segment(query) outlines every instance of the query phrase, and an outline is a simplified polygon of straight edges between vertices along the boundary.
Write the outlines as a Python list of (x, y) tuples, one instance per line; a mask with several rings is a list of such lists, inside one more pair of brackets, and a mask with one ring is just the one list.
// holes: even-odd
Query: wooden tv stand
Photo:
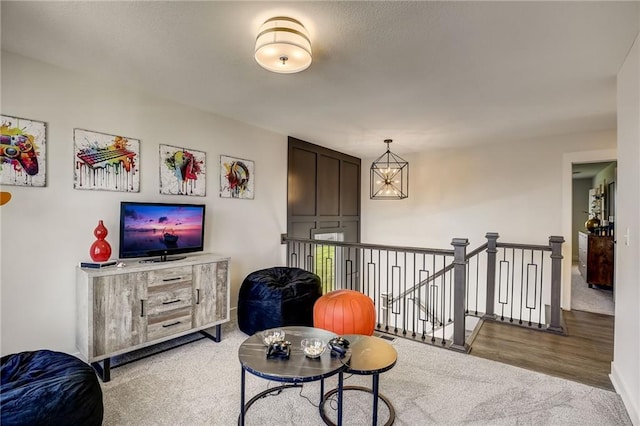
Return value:
[[(95, 369), (105, 382), (110, 380), (110, 361), (111, 357), (129, 352), (192, 333), (201, 332), (219, 343), (221, 336), (221, 325), (230, 320), (230, 289), (229, 258), (208, 254), (189, 256), (183, 260), (154, 263), (141, 263), (137, 260), (126, 261), (126, 266), (120, 267), (113, 266), (101, 269), (89, 269), (77, 268), (76, 280), (77, 308), (76, 344), (80, 352)], [(215, 335), (208, 334), (205, 330), (216, 326)]]

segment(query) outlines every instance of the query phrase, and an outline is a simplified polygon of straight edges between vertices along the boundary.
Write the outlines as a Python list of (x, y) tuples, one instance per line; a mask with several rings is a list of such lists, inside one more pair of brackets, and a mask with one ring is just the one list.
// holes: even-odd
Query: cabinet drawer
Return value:
[(179, 281), (171, 282), (148, 288), (147, 292), (146, 315), (152, 315), (185, 307), (191, 307), (192, 303), (192, 297), (193, 293), (191, 281)]
[(147, 331), (147, 340), (152, 341), (167, 336), (192, 329), (192, 311), (191, 307), (185, 307), (187, 308), (176, 309), (148, 316)]
[(179, 267), (148, 271), (148, 284), (149, 288), (165, 285), (170, 283), (183, 282), (192, 282), (192, 266), (186, 266), (182, 267)]

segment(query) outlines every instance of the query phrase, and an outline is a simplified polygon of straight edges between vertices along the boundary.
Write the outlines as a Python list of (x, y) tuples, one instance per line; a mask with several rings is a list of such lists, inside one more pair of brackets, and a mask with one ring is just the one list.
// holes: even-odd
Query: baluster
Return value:
[(521, 249), (521, 268), (520, 289), (521, 297), (519, 313), (519, 324), (521, 325), (523, 324), (522, 315), (523, 296), (525, 291), (524, 288), (524, 266), (525, 262), (524, 257), (524, 249)]
[(498, 233), (487, 233), (485, 237), (487, 238), (487, 279), (486, 284), (487, 288), (486, 295), (486, 310), (484, 318), (489, 319), (496, 319), (494, 305), (495, 297), (496, 275), (496, 261)]

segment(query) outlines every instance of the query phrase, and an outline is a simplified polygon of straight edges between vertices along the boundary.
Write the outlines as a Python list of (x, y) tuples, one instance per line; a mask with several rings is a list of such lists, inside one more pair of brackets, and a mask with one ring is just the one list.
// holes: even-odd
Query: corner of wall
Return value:
[(631, 400), (629, 396), (630, 394), (629, 387), (625, 382), (623, 376), (616, 367), (615, 362), (611, 362), (611, 370), (610, 379), (616, 391), (621, 397), (633, 425), (640, 425), (640, 408), (638, 405), (638, 401)]

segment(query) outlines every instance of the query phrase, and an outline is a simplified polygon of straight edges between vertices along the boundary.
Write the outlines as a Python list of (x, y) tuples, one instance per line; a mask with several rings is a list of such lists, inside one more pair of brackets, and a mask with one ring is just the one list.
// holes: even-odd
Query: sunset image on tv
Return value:
[(121, 229), (122, 234), (121, 245), (121, 251), (122, 257), (131, 257), (151, 255), (155, 252), (178, 252), (202, 250), (203, 240), (204, 206), (197, 205), (143, 204), (129, 203), (122, 206)]

